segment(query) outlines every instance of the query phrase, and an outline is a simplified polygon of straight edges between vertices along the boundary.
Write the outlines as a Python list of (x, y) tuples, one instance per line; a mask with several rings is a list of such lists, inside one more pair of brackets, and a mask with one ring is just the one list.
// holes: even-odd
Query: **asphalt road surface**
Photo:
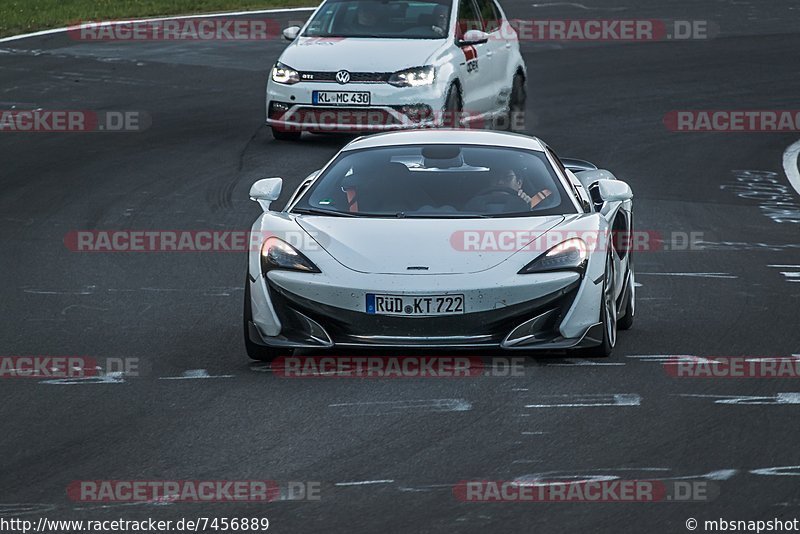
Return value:
[[(585, 0), (581, 3), (504, 3), (514, 18), (645, 18), (713, 21), (720, 33), (712, 39), (631, 43), (523, 43), (528, 70), (528, 129), (566, 156), (581, 157), (613, 171), (634, 189), (637, 229), (658, 233), (664, 246), (637, 254), (637, 318), (633, 330), (621, 333), (614, 356), (606, 361), (553, 356), (526, 359), (521, 376), (482, 376), (460, 379), (287, 379), (246, 358), (240, 332), (245, 253), (78, 253), (65, 246), (65, 235), (76, 230), (247, 230), (260, 209), (246, 195), (255, 179), (282, 176), (285, 198), (302, 178), (325, 163), (349, 138), (309, 135), (297, 144), (274, 141), (263, 123), (263, 94), (267, 72), (284, 46), (282, 42), (83, 42), (58, 34), (0, 43), (1, 109), (139, 110), (148, 113), (153, 125), (139, 133), (0, 133), (0, 310), (0, 355), (64, 355), (139, 360), (142, 375), (68, 382), (0, 379), (0, 517), (7, 519), (171, 519), (206, 517), (268, 517), (275, 532), (687, 532), (686, 520), (735, 520), (800, 519), (800, 454), (797, 449), (800, 383), (797, 379), (683, 379), (669, 375), (662, 356), (788, 357), (800, 352), (800, 223), (800, 198), (787, 179), (783, 152), (800, 137), (797, 133), (680, 133), (667, 130), (663, 118), (670, 110), (797, 109), (800, 92), (798, 5), (792, 1)], [(463, 480), (580, 480), (586, 478), (702, 482), (714, 498), (689, 502), (535, 503), (461, 502), (452, 488)], [(279, 480), (283, 497), (274, 503), (80, 503), (67, 496), (68, 484), (84, 480), (253, 480)], [(319, 499), (294, 500), (285, 490), (289, 481), (319, 484)], [(677, 251), (674, 240), (695, 231), (695, 250)], [(306, 17), (307, 11), (274, 15), (283, 24)], [(778, 199), (762, 193), (765, 178)]]

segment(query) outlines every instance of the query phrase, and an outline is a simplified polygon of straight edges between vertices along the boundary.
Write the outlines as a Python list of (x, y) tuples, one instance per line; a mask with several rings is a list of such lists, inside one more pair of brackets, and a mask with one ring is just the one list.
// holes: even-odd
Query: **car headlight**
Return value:
[(435, 76), (435, 68), (432, 66), (426, 66), (422, 67), (418, 67), (396, 72), (392, 74), (388, 80), (389, 84), (399, 87), (415, 87), (419, 86), (430, 85), (434, 82)]
[(299, 72), (279, 62), (273, 67), (271, 76), (273, 81), (278, 83), (290, 85), (298, 83), (300, 80)]
[(588, 248), (586, 242), (578, 238), (572, 238), (561, 243), (552, 248), (545, 253), (534, 260), (521, 269), (518, 274), (525, 274), (565, 270), (572, 270), (584, 273), (588, 257)]
[(284, 241), (276, 237), (269, 237), (263, 243), (261, 249), (261, 261), (262, 273), (266, 274), (270, 270), (278, 269), (299, 271), (315, 273), (320, 273), (319, 268), (310, 261), (306, 256)]

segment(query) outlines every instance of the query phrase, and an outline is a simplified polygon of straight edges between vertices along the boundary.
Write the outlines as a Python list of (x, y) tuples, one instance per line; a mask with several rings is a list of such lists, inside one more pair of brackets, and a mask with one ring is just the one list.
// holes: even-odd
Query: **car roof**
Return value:
[(542, 152), (545, 148), (544, 143), (535, 137), (512, 133), (484, 130), (454, 129), (425, 129), (423, 130), (407, 130), (374, 134), (358, 138), (351, 142), (341, 150), (345, 151), (399, 145), (428, 144), (464, 144), (497, 146), (532, 150)]

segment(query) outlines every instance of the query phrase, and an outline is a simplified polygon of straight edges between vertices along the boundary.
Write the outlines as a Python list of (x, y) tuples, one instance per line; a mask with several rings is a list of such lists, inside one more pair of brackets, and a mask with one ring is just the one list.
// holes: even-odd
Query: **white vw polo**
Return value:
[(525, 101), (526, 69), (519, 50), (517, 35), (499, 5), (493, 0), (325, 0), (302, 28), (295, 26), (283, 30), (283, 36), (292, 42), (281, 55), (270, 74), (266, 94), (266, 119), (277, 139), (299, 139), (301, 131), (324, 132), (365, 132), (424, 127), (487, 124), (506, 129), (521, 130)]

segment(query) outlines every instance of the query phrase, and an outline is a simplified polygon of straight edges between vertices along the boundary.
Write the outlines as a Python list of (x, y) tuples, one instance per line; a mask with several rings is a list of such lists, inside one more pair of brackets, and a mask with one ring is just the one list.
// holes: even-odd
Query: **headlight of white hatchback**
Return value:
[(279, 62), (273, 67), (271, 76), (273, 81), (278, 83), (290, 85), (297, 84), (300, 80), (299, 72)]
[(414, 87), (427, 85), (431, 85), (435, 79), (435, 68), (432, 66), (424, 66), (404, 70), (393, 73), (389, 78), (388, 83), (397, 87)]

